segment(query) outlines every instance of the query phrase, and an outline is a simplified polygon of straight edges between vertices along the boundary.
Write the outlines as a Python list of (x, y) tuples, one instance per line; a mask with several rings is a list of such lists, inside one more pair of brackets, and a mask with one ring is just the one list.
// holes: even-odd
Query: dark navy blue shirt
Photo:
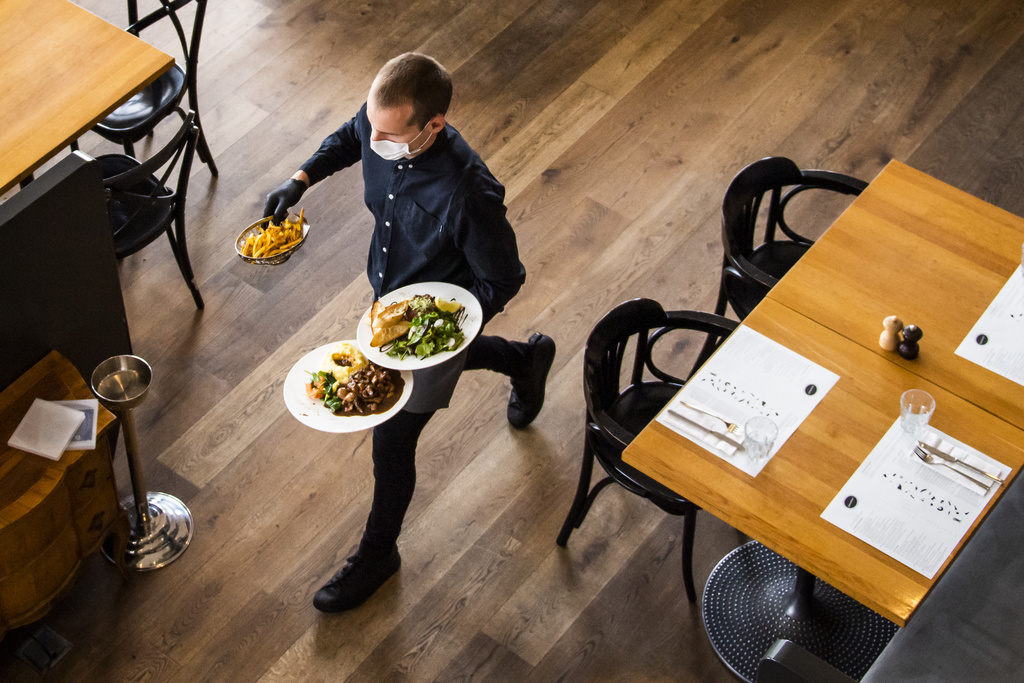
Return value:
[(426, 151), (410, 160), (387, 161), (370, 149), (371, 128), (364, 105), (355, 117), (325, 139), (316, 153), (300, 168), (308, 174), (311, 185), (361, 160), (364, 183), (364, 199), (375, 220), (366, 270), (376, 298), (405, 285), (428, 281), (443, 281), (471, 290), (480, 302), (485, 322), (502, 310), (525, 281), (525, 270), (519, 259), (515, 236), (506, 216), (504, 189), (457, 131), (447, 124)]

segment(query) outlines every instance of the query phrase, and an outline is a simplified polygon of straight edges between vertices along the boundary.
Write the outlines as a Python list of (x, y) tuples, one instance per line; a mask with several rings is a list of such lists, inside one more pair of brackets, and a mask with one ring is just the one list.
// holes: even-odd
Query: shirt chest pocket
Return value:
[(414, 253), (418, 252), (423, 256), (429, 258), (435, 255), (448, 244), (450, 231), (445, 229), (442, 219), (430, 213), (413, 201), (408, 201), (399, 206), (396, 218), (397, 234), (393, 235), (392, 243), (396, 236), (403, 246), (402, 251)]

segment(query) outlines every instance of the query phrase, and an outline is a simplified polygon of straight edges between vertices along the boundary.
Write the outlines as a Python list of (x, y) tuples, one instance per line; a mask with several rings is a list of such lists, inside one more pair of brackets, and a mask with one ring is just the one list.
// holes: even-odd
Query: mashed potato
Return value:
[(369, 362), (356, 345), (348, 342), (340, 342), (331, 347), (322, 364), (321, 370), (334, 375), (340, 385), (348, 384), (351, 374), (367, 366)]

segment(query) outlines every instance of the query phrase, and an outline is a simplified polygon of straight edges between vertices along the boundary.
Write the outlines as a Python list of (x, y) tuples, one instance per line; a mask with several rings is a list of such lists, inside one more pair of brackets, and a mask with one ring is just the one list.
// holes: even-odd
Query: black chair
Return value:
[[(786, 222), (785, 213), (788, 204), (796, 195), (812, 189), (829, 191), (849, 195), (859, 195), (868, 183), (843, 174), (818, 170), (800, 170), (793, 161), (782, 157), (768, 157), (748, 165), (735, 176), (725, 194), (722, 211), (722, 234), (724, 256), (720, 287), (715, 313), (724, 316), (727, 304), (731, 305), (739, 319), (744, 319), (778, 281), (812, 245), (813, 241), (795, 232)], [(761, 244), (755, 244), (759, 213), (765, 195), (769, 195), (763, 238)], [(777, 235), (776, 227), (783, 234)]]
[[(672, 398), (723, 339), (735, 329), (737, 323), (717, 315), (688, 311), (665, 312), (660, 304), (649, 299), (636, 299), (620, 304), (602, 318), (592, 331), (587, 342), (584, 359), (584, 391), (587, 409), (583, 461), (576, 495), (557, 540), (558, 545), (565, 546), (573, 529), (579, 528), (598, 493), (608, 484), (615, 482), (633, 493), (646, 498), (668, 513), (685, 517), (682, 544), (682, 571), (688, 599), (695, 603), (696, 595), (692, 573), (692, 555), (697, 506), (624, 462), (622, 458), (623, 450)], [(671, 331), (692, 331), (669, 335), (674, 341), (664, 345), (665, 349), (701, 349), (685, 380), (670, 374), (659, 367), (654, 358), (655, 345)], [(627, 387), (621, 388), (622, 365), (629, 345), (635, 348)], [(594, 458), (608, 475), (590, 489)], [(676, 338), (684, 334), (694, 337), (679, 348)]]
[[(195, 124), (194, 112), (189, 111), (186, 115), (182, 126), (167, 145), (143, 162), (122, 154), (104, 155), (97, 158), (103, 174), (108, 213), (113, 231), (115, 255), (119, 258), (135, 253), (154, 241), (162, 233), (166, 233), (179, 268), (191, 292), (197, 308), (204, 309), (204, 303), (195, 282), (187, 251), (185, 227), (185, 209), (188, 183), (199, 131)], [(178, 173), (172, 190), (168, 183), (176, 168)]]
[[(105, 139), (122, 144), (127, 156), (135, 156), (134, 143), (149, 135), (162, 120), (175, 111), (184, 120), (185, 112), (179, 104), (187, 92), (188, 108), (195, 113), (195, 124), (199, 130), (197, 150), (200, 160), (207, 164), (213, 177), (219, 174), (204, 134), (198, 112), (197, 81), (198, 57), (207, 0), (160, 0), (160, 7), (139, 18), (136, 0), (128, 0), (129, 27), (125, 30), (137, 36), (145, 29), (165, 18), (172, 23), (180, 43), (185, 63), (184, 70), (177, 62), (166, 72), (95, 126), (93, 130)], [(178, 12), (194, 1), (195, 7), (191, 37), (187, 36)]]

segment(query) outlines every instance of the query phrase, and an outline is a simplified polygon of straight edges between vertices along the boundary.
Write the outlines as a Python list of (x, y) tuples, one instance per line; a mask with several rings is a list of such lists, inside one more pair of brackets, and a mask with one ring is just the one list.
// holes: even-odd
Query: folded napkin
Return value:
[(671, 428), (710, 450), (723, 454), (730, 457), (742, 448), (742, 440), (733, 434), (729, 433), (725, 425), (722, 421), (688, 407), (677, 402), (671, 405), (663, 415), (663, 421)]
[[(986, 456), (976, 451), (968, 450), (957, 443), (942, 438), (942, 434), (930, 431), (920, 437), (920, 441), (938, 451), (991, 474), (997, 477), (1004, 478), (1009, 472), (1009, 468)], [(952, 469), (938, 465), (935, 469), (948, 478), (980, 494), (986, 493), (987, 489), (973, 484), (967, 479), (956, 474)], [(984, 475), (952, 462), (946, 462), (950, 467), (979, 481), (983, 481), (990, 488), (997, 483)]]

